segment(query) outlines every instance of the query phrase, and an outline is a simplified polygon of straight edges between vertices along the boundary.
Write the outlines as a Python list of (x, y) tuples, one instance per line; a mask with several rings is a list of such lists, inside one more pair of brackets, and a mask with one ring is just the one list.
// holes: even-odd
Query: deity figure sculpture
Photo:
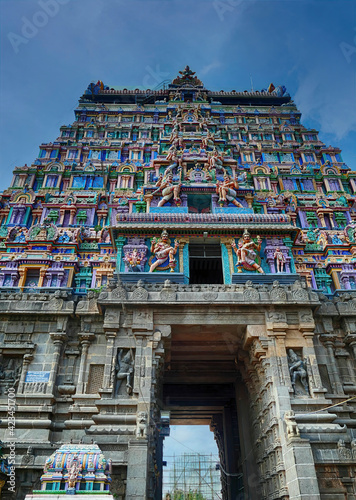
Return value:
[(322, 248), (323, 250), (328, 244), (328, 240), (327, 235), (325, 231), (320, 231), (317, 242)]
[(78, 477), (79, 474), (81, 469), (79, 464), (78, 463), (78, 457), (75, 455), (69, 466), (68, 473), (68, 487), (72, 489), (73, 488), (75, 488)]
[(137, 414), (136, 422), (136, 438), (146, 438), (147, 436), (147, 413), (142, 411)]
[(134, 370), (134, 362), (131, 350), (130, 350), (124, 355), (124, 349), (119, 349), (116, 357), (116, 361), (114, 369), (115, 371), (115, 380), (114, 397), (117, 397), (121, 386), (123, 381), (126, 380), (126, 391), (129, 396), (132, 392), (132, 381)]
[(206, 136), (203, 136), (202, 139), (202, 147), (205, 148), (211, 147), (212, 149), (214, 146), (214, 138), (212, 134), (208, 131)]
[(150, 267), (149, 272), (153, 272), (156, 268), (162, 265), (167, 259), (169, 256), (169, 263), (170, 271), (174, 273), (174, 268), (176, 264), (176, 261), (174, 257), (177, 251), (179, 243), (176, 239), (174, 243), (174, 248), (170, 245), (167, 231), (163, 230), (160, 238), (153, 238), (151, 244), (151, 252), (156, 256), (156, 261), (152, 263)]
[(295, 388), (297, 380), (299, 379), (306, 392), (309, 394), (308, 382), (307, 377), (307, 372), (304, 361), (291, 349), (288, 350), (288, 358), (289, 368), (291, 379), (293, 389), (296, 394), (296, 390)]
[(177, 150), (176, 145), (174, 142), (170, 147), (167, 154), (166, 159), (166, 160), (173, 161), (171, 160), (175, 161), (176, 160), (176, 156)]
[(296, 438), (300, 436), (300, 432), (297, 423), (295, 419), (295, 414), (293, 410), (288, 410), (290, 411), (286, 411), (284, 415), (284, 419), (286, 424), (287, 435), (289, 439), (294, 438)]
[(257, 270), (260, 274), (265, 274), (262, 268), (256, 261), (257, 256), (260, 251), (261, 247), (262, 240), (258, 235), (257, 240), (257, 244), (252, 240), (249, 232), (245, 229), (242, 240), (239, 244), (237, 249), (234, 239), (231, 243), (231, 245), (237, 257), (237, 264), (238, 268), (244, 267), (247, 270)]
[(142, 272), (142, 265), (141, 263), (143, 258), (142, 253), (139, 253), (137, 248), (134, 248), (131, 252), (127, 252), (124, 258), (123, 257), (124, 262), (126, 262), (128, 268), (128, 272)]
[(229, 175), (225, 173), (223, 182), (217, 181), (216, 186), (216, 191), (219, 196), (219, 203), (223, 204), (224, 202), (229, 201), (237, 207), (241, 208), (244, 206), (236, 200), (237, 194), (236, 190), (237, 190), (239, 186), (237, 181), (235, 179), (231, 179)]
[(181, 205), (181, 200), (179, 196), (181, 187), (181, 181), (177, 184), (173, 184), (173, 179), (172, 168), (174, 168), (175, 164), (173, 164), (165, 171), (164, 175), (159, 178), (156, 184), (157, 190), (152, 193), (152, 196), (161, 192), (163, 197), (158, 203), (158, 207), (162, 207), (166, 203), (173, 198), (177, 205)]
[(223, 167), (223, 157), (220, 155), (219, 154), (216, 148), (214, 148), (212, 155), (209, 159), (208, 164), (209, 169), (218, 168), (222, 169)]
[(284, 266), (286, 262), (286, 259), (283, 253), (280, 249), (281, 248), (277, 247), (274, 254), (274, 260), (276, 261), (276, 265), (277, 273), (281, 273), (284, 272)]

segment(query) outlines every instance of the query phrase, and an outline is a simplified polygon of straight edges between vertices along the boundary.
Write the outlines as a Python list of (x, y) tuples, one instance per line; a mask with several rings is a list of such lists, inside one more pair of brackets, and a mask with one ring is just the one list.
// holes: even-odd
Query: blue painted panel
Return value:
[(72, 187), (75, 188), (84, 188), (86, 180), (86, 176), (75, 176), (74, 178), (73, 176), (73, 180)]
[(236, 213), (243, 214), (250, 214), (254, 213), (253, 209), (249, 208), (227, 207), (213, 207), (213, 213), (220, 214), (218, 213), (225, 214), (232, 214)]
[(161, 207), (150, 207), (150, 213), (188, 213), (188, 207), (176, 207), (165, 206)]

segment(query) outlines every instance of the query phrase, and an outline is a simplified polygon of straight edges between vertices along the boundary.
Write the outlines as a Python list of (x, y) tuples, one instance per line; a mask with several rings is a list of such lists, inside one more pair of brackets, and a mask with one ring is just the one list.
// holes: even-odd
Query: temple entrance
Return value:
[(163, 379), (163, 402), (164, 410), (170, 412), (170, 425), (209, 426), (214, 435), (218, 450), (217, 466), (221, 475), (221, 487), (215, 499), (232, 500), (257, 497), (257, 480), (252, 488), (248, 478), (254, 473), (257, 479), (257, 469), (254, 461), (249, 412), (249, 403), (247, 391), (240, 372), (236, 355), (241, 340), (244, 327), (235, 325), (183, 325), (172, 328), (171, 347), (167, 354)]

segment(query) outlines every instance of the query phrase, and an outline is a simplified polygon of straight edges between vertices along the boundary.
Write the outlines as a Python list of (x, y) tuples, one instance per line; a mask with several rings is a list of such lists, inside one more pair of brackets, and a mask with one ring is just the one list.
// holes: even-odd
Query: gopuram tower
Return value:
[(99, 82), (90, 84), (79, 101), (73, 124), (62, 126), (55, 142), (40, 145), (39, 157), (32, 164), (16, 167), (11, 186), (2, 193), (0, 211), (0, 427), (5, 457), (16, 446), (15, 494), (3, 485), (3, 500), (71, 494), (113, 495), (116, 500), (162, 500), (162, 445), (170, 424), (209, 424), (219, 448), (221, 479), (220, 499), (342, 500), (356, 498), (355, 471), (356, 449), (356, 174), (343, 163), (340, 149), (322, 144), (316, 130), (307, 130), (301, 123), (301, 115), (284, 86), (249, 92), (208, 90), (188, 66), (168, 86), (155, 90), (114, 89)]

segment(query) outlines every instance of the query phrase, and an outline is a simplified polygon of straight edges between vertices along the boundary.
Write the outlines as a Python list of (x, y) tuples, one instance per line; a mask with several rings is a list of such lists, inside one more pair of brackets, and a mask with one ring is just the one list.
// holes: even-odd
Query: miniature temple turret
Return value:
[(63, 445), (46, 460), (44, 471), (40, 479), (42, 489), (26, 496), (26, 500), (33, 500), (43, 498), (52, 498), (58, 494), (63, 493), (67, 495), (76, 495), (76, 498), (84, 500), (92, 497), (89, 495), (95, 493), (102, 496), (108, 500), (114, 499), (109, 490), (111, 481), (111, 460), (106, 460), (100, 449), (97, 445)]

